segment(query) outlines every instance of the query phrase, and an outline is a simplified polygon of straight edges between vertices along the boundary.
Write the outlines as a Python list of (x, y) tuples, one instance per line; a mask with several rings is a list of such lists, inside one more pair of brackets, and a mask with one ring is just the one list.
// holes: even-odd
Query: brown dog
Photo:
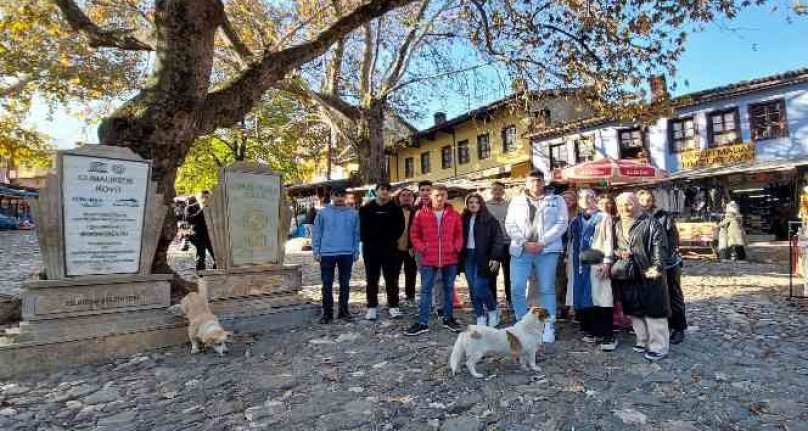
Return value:
[(180, 303), (180, 308), (185, 316), (189, 321), (188, 334), (191, 344), (191, 354), (199, 353), (199, 341), (206, 347), (213, 347), (216, 352), (221, 356), (228, 351), (226, 343), (231, 339), (232, 333), (223, 329), (220, 324), (216, 316), (211, 312), (206, 298), (197, 292), (192, 292), (185, 296)]

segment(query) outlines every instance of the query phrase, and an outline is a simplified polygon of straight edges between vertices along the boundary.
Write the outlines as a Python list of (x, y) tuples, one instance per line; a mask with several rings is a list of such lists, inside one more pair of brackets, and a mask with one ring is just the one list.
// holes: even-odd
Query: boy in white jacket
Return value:
[(551, 314), (544, 326), (543, 343), (553, 343), (555, 339), (556, 297), (555, 288), (557, 263), (562, 251), (562, 237), (568, 227), (568, 217), (566, 204), (563, 198), (552, 193), (545, 193), (544, 174), (540, 171), (532, 171), (526, 180), (525, 191), (511, 200), (506, 218), (505, 227), (510, 238), (511, 270), (511, 295), (516, 319), (520, 320), (528, 311), (526, 292), (528, 280), (533, 273), (538, 281), (538, 303)]

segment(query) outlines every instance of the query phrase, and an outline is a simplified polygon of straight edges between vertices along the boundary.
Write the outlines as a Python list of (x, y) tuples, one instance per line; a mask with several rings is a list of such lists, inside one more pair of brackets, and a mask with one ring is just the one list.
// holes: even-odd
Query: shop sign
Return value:
[(711, 242), (715, 239), (716, 223), (708, 222), (677, 222), (676, 224), (679, 234), (680, 242)]
[(755, 147), (754, 143), (741, 144), (722, 146), (701, 151), (695, 150), (681, 153), (681, 169), (691, 169), (709, 167), (714, 167), (737, 163), (755, 161)]

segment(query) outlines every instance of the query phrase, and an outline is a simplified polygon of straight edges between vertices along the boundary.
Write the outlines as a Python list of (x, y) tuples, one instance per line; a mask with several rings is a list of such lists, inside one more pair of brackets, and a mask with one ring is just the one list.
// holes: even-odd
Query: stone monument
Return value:
[(32, 205), (44, 269), (39, 277), (24, 283), (19, 345), (0, 348), (0, 375), (61, 364), (78, 363), (103, 358), (130, 354), (151, 348), (184, 343), (183, 322), (165, 311), (170, 304), (170, 274), (151, 274), (151, 266), (167, 209), (151, 178), (151, 161), (144, 160), (127, 148), (96, 145), (89, 145), (78, 149), (57, 152), (55, 172), (48, 175), (45, 187)]
[(204, 211), (210, 235), (217, 269), (200, 271), (199, 291), (206, 292), (213, 312), (218, 315), (228, 329), (244, 330), (304, 324), (317, 315), (317, 306), (307, 302), (299, 293), (303, 284), (300, 265), (284, 265), (284, 247), (291, 215), (287, 209), (281, 175), (258, 163), (238, 162), (221, 169), (219, 183), (213, 191), (209, 206)]

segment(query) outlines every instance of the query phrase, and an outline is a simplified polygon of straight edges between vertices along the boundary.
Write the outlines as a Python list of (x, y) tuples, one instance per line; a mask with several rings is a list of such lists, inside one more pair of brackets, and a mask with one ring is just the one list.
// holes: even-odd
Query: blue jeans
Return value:
[(550, 315), (549, 322), (554, 322), (556, 313), (556, 295), (555, 288), (557, 265), (561, 252), (552, 252), (535, 254), (524, 252), (518, 257), (511, 257), (511, 275), (512, 301), (515, 314), (517, 319), (521, 319), (528, 311), (527, 298), (527, 282), (531, 274), (535, 275), (538, 282), (538, 289), (539, 303)]
[(482, 256), (475, 250), (467, 248), (464, 268), (466, 280), (470, 290), (472, 303), (474, 310), (475, 316), (479, 317), (484, 315), (485, 311), (496, 311), (496, 302), (493, 296), (490, 288), (491, 282), (491, 278), (485, 276), (479, 272), (480, 263), (479, 261)]
[(342, 316), (348, 314), (349, 286), (353, 262), (353, 255), (348, 255), (326, 256), (321, 256), (320, 261), (321, 277), (323, 285), (322, 288), (322, 303), (323, 313), (326, 317), (333, 318), (333, 288), (335, 269), (339, 271), (338, 275), (340, 288), (338, 301), (339, 309), (339, 315)]
[(451, 265), (441, 268), (421, 265), (420, 268), (422, 284), (421, 294), (421, 298), (419, 306), (419, 323), (426, 325), (428, 323), (432, 305), (432, 290), (435, 280), (437, 271), (441, 271), (443, 291), (443, 318), (448, 319), (452, 318), (453, 306), (453, 299), (452, 297), (457, 270), (457, 265)]

